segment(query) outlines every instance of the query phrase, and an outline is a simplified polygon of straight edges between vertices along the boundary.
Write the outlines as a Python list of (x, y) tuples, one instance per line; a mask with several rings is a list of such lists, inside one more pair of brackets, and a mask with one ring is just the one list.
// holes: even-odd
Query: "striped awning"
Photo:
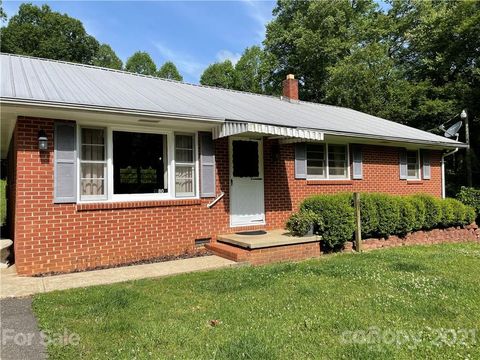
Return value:
[(320, 131), (314, 130), (279, 126), (242, 122), (229, 122), (227, 121), (213, 129), (213, 138), (217, 139), (230, 136), (243, 134), (248, 135), (260, 134), (265, 135), (270, 135), (282, 139), (322, 141), (324, 140), (324, 133)]

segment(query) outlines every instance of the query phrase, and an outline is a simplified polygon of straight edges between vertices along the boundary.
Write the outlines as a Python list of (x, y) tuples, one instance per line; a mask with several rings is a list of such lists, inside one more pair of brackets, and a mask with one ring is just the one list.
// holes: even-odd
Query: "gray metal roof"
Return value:
[(443, 137), (350, 109), (346, 108), (307, 102), (291, 102), (275, 97), (184, 83), (92, 66), (0, 53), (1, 79), (0, 97), (2, 102), (20, 102), (107, 109), (114, 111), (137, 111), (157, 115), (174, 115), (198, 118), (240, 121), (321, 130), (328, 134), (340, 134), (392, 140), (437, 144), (450, 147), (463, 144)]

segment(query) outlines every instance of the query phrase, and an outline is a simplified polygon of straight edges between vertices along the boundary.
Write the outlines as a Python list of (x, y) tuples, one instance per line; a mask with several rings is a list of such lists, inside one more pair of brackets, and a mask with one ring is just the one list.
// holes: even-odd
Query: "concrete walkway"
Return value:
[(217, 269), (236, 265), (237, 263), (214, 255), (208, 256), (185, 259), (149, 264), (129, 266), (107, 269), (43, 277), (22, 277), (17, 275), (14, 267), (0, 270), (0, 298), (17, 297), (27, 296), (39, 293), (83, 287), (116, 283), (132, 280), (167, 276), (184, 273)]

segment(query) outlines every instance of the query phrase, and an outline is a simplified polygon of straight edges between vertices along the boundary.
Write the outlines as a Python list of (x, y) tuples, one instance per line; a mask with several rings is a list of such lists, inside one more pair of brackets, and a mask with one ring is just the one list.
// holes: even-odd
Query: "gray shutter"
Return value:
[(353, 171), (352, 178), (355, 179), (362, 179), (363, 177), (363, 161), (362, 150), (361, 146), (353, 146), (352, 149), (352, 161), (353, 167), (352, 165)]
[(295, 178), (298, 179), (306, 179), (307, 177), (307, 169), (306, 148), (306, 144), (304, 143), (296, 143), (295, 146)]
[(215, 197), (216, 193), (215, 174), (215, 153), (213, 139), (211, 133), (199, 133), (200, 151), (200, 179), (201, 189), (200, 193), (201, 197)]
[(76, 202), (77, 186), (76, 147), (75, 123), (63, 123), (59, 122), (55, 123), (54, 134), (54, 203), (72, 203)]
[(431, 172), (430, 157), (430, 153), (428, 150), (424, 150), (423, 152), (422, 150), (422, 161), (423, 167), (422, 171), (423, 179), (431, 179)]
[(407, 179), (407, 151), (404, 149), (400, 149), (399, 163), (400, 169), (400, 179)]

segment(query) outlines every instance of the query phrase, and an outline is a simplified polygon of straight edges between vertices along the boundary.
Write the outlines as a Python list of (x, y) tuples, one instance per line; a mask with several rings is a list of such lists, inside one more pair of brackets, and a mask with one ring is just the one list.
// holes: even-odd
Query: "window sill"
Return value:
[(307, 185), (353, 185), (353, 180), (347, 180), (349, 179), (343, 180), (311, 180), (307, 179)]
[(407, 185), (420, 185), (424, 183), (424, 181), (419, 179), (407, 179)]
[(114, 202), (105, 202), (85, 203), (77, 204), (76, 209), (78, 211), (110, 210), (125, 209), (147, 208), (160, 207), (185, 206), (200, 205), (201, 199), (173, 199), (171, 200), (158, 200), (136, 201)]

